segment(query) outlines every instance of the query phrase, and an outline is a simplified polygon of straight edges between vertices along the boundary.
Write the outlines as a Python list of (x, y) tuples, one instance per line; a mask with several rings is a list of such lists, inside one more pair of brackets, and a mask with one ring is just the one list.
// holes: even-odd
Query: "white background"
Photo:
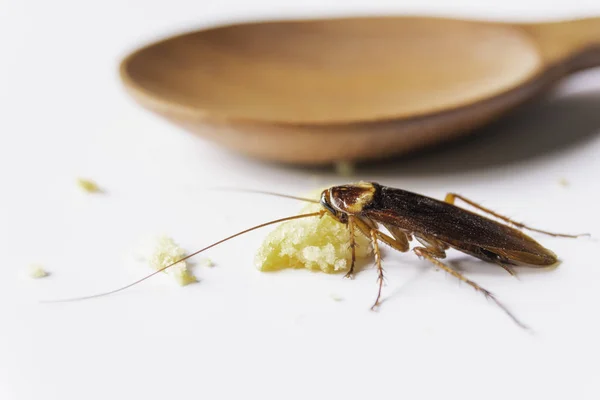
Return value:
[[(124, 94), (116, 74), (119, 59), (138, 45), (187, 29), (238, 19), (356, 13), (405, 12), (520, 20), (600, 15), (600, 1), (525, 2), (521, 1), (401, 2), (392, 1), (298, 2), (270, 1), (46, 1), (0, 0), (0, 279), (0, 399), (208, 399), (258, 397), (265, 399), (351, 398), (550, 398), (597, 399), (600, 346), (600, 267), (598, 242), (533, 236), (557, 253), (564, 262), (556, 271), (520, 271), (518, 280), (499, 269), (450, 253), (469, 276), (498, 295), (518, 316), (534, 328), (535, 334), (525, 333), (482, 296), (410, 254), (386, 253), (387, 285), (384, 304), (377, 314), (368, 310), (376, 292), (375, 271), (367, 269), (354, 280), (301, 270), (267, 274), (255, 270), (252, 257), (268, 229), (229, 242), (206, 254), (219, 264), (213, 269), (196, 268), (200, 283), (181, 288), (162, 275), (118, 295), (85, 302), (47, 305), (37, 301), (94, 293), (126, 284), (148, 272), (143, 268), (126, 267), (127, 254), (143, 235), (168, 233), (190, 251), (257, 223), (298, 212), (299, 205), (289, 200), (254, 195), (208, 192), (205, 187), (219, 185), (265, 189), (301, 194), (320, 186), (344, 181), (329, 171), (284, 167), (246, 160), (173, 127), (138, 107)], [(600, 234), (598, 207), (600, 186), (600, 69), (582, 72), (565, 81), (545, 100), (518, 112), (474, 138), (407, 160), (363, 167), (356, 176), (442, 198), (447, 191), (457, 191), (517, 219), (548, 230)], [(78, 176), (95, 178), (108, 192), (103, 196), (86, 196), (73, 184)], [(26, 265), (41, 262), (53, 275), (37, 282), (22, 276)], [(558, 183), (563, 177), (571, 184), (565, 188)], [(333, 302), (331, 295), (342, 296), (345, 301)]]

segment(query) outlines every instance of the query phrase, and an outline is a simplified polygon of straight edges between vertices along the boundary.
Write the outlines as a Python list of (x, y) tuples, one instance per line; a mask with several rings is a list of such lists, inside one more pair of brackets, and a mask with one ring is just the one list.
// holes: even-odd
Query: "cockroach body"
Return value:
[[(476, 289), (495, 302), (519, 325), (524, 326), (491, 293), (440, 260), (446, 258), (446, 250), (452, 248), (487, 262), (497, 264), (514, 276), (511, 266), (548, 267), (558, 263), (558, 258), (554, 253), (517, 229), (469, 211), (454, 205), (455, 199), (459, 199), (485, 212), (520, 228), (528, 229), (553, 236), (568, 237), (576, 237), (581, 235), (558, 234), (530, 228), (485, 208), (472, 201), (452, 192), (442, 201), (400, 189), (383, 186), (373, 182), (336, 186), (323, 191), (320, 202), (324, 209), (340, 222), (348, 225), (351, 233), (356, 228), (371, 238), (379, 275), (379, 291), (373, 308), (379, 304), (383, 279), (383, 270), (381, 266), (381, 257), (377, 241), (381, 241), (401, 252), (406, 252), (410, 249), (409, 242), (415, 239), (422, 245), (412, 249), (418, 256), (427, 260)], [(378, 225), (384, 226), (392, 236), (387, 235), (379, 230)], [(354, 269), (354, 256), (348, 276), (352, 276)], [(351, 243), (353, 253), (355, 244)]]
[[(408, 250), (408, 243), (414, 236), (424, 247), (414, 248), (435, 258), (444, 258), (446, 249), (452, 248), (487, 262), (495, 263), (505, 268), (511, 265), (535, 267), (547, 267), (555, 264), (559, 261), (554, 253), (517, 229), (487, 218), (454, 205), (454, 199), (463, 197), (452, 193), (448, 194), (445, 202), (403, 190), (379, 185), (375, 183), (362, 183), (364, 184), (338, 186), (325, 190), (322, 194), (320, 202), (327, 211), (342, 223), (350, 224), (355, 223), (364, 234), (370, 235), (373, 230), (379, 238), (397, 250), (404, 252)], [(393, 237), (385, 236), (377, 228), (377, 224), (384, 225)], [(492, 214), (518, 226), (524, 226), (492, 212)], [(538, 231), (555, 236), (574, 236)]]

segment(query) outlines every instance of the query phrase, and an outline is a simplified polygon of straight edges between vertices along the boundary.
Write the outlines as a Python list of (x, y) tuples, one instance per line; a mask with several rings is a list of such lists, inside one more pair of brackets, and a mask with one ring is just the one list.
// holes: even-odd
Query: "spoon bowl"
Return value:
[(315, 164), (383, 158), (398, 155), (467, 133), (493, 120), (522, 103), (570, 72), (600, 64), (600, 19), (593, 19), (537, 24), (520, 24), (419, 17), (368, 17), (242, 23), (204, 29), (163, 40), (132, 52), (121, 64), (121, 76), (128, 90), (140, 104), (188, 130), (241, 153), (267, 160), (290, 163)]

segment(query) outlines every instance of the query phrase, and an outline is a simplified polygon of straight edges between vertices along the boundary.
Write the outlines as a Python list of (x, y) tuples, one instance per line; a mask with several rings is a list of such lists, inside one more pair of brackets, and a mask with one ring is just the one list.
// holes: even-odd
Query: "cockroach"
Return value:
[[(410, 251), (410, 242), (416, 240), (421, 245), (413, 246), (412, 251), (420, 258), (426, 260), (470, 286), (490, 299), (521, 327), (526, 328), (493, 294), (440, 260), (446, 258), (446, 251), (451, 248), (505, 269), (509, 274), (514, 275), (513, 266), (521, 266), (537, 268), (555, 266), (559, 260), (553, 252), (519, 230), (524, 229), (556, 237), (576, 238), (587, 234), (577, 235), (554, 233), (532, 228), (522, 223), (516, 222), (456, 193), (448, 193), (443, 201), (400, 189), (384, 186), (374, 182), (361, 182), (356, 184), (334, 186), (322, 191), (320, 201), (268, 192), (252, 191), (321, 204), (321, 211), (282, 218), (261, 224), (242, 231), (216, 242), (189, 255), (128, 285), (109, 292), (69, 300), (80, 300), (103, 296), (124, 290), (145, 280), (180, 262), (236, 237), (257, 229), (274, 224), (296, 219), (312, 217), (322, 217), (327, 214), (348, 227), (350, 235), (351, 261), (346, 277), (353, 277), (355, 270), (355, 235), (357, 230), (371, 240), (378, 276), (378, 291), (372, 310), (379, 305), (384, 281), (384, 273), (379, 242), (383, 242), (392, 248), (403, 253)], [(504, 224), (454, 205), (457, 199), (504, 222)], [(380, 226), (384, 227), (389, 234), (382, 232)]]

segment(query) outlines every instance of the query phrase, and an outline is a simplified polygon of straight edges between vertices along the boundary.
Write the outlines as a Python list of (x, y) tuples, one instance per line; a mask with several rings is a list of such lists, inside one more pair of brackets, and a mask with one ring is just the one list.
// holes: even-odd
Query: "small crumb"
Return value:
[[(173, 263), (186, 256), (185, 251), (170, 237), (163, 235), (153, 239), (144, 245), (141, 251), (141, 259), (145, 261), (152, 269), (159, 270)], [(182, 286), (192, 283), (197, 282), (197, 278), (188, 270), (186, 261), (182, 261), (163, 271), (163, 272), (170, 275)]]
[(565, 178), (560, 178), (558, 182), (560, 186), (565, 187), (571, 186), (570, 185), (569, 181)]
[(344, 298), (336, 294), (332, 294), (334, 293), (330, 294), (331, 299), (337, 302), (340, 302), (344, 300)]
[(38, 264), (30, 264), (28, 268), (28, 273), (29, 277), (36, 279), (45, 277), (49, 275), (49, 273), (48, 272), (44, 270), (42, 266)]
[(205, 258), (205, 259), (200, 260), (198, 264), (202, 267), (211, 267), (215, 266), (214, 262), (210, 259), (209, 258)]
[(335, 167), (336, 173), (344, 177), (348, 177), (352, 176), (355, 172), (355, 166), (353, 163), (346, 161), (340, 161), (335, 164)]
[(97, 183), (91, 180), (83, 178), (78, 178), (77, 181), (78, 186), (83, 190), (88, 193), (98, 193), (102, 192), (101, 188), (97, 185)]

